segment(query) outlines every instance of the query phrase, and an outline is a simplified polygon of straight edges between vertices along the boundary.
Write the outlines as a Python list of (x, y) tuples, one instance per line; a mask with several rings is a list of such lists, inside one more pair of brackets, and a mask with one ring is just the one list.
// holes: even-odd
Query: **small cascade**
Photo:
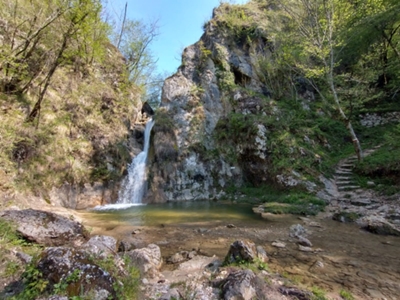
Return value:
[(119, 192), (119, 196), (117, 204), (141, 204), (144, 192), (145, 185), (146, 179), (146, 162), (148, 154), (150, 141), (150, 133), (155, 121), (150, 118), (146, 124), (144, 139), (144, 147), (143, 151), (136, 156), (132, 161), (128, 168), (128, 175), (123, 181)]

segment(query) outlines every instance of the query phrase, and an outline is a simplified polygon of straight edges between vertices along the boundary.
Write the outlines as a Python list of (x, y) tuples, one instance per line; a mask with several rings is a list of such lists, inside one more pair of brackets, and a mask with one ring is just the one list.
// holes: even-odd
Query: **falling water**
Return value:
[(144, 139), (144, 147), (143, 151), (136, 156), (132, 161), (128, 168), (128, 173), (127, 177), (123, 180), (121, 188), (119, 192), (119, 196), (117, 204), (141, 204), (143, 196), (146, 179), (146, 162), (148, 154), (150, 138), (150, 133), (154, 123), (153, 119), (148, 119), (150, 120), (146, 123)]

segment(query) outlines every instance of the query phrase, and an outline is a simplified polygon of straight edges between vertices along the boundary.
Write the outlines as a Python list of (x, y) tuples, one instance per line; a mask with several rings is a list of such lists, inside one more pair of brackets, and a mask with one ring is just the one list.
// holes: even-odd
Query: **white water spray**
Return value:
[(141, 204), (142, 202), (146, 180), (146, 162), (148, 154), (150, 139), (150, 133), (152, 128), (155, 122), (151, 119), (146, 123), (144, 138), (144, 147), (143, 151), (136, 156), (132, 161), (128, 168), (128, 175), (123, 181), (119, 192), (119, 196), (117, 204)]

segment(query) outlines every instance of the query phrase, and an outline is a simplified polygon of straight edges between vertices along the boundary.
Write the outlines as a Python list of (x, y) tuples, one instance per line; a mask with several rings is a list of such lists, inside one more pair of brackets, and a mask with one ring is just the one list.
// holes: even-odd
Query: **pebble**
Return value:
[(298, 245), (300, 251), (305, 252), (313, 252), (313, 249), (311, 247), (307, 247), (300, 245)]
[(286, 244), (282, 242), (276, 241), (272, 243), (272, 246), (279, 248), (285, 248), (286, 246)]
[(312, 247), (313, 246), (311, 242), (306, 238), (302, 236), (298, 236), (298, 244), (302, 246), (308, 247)]

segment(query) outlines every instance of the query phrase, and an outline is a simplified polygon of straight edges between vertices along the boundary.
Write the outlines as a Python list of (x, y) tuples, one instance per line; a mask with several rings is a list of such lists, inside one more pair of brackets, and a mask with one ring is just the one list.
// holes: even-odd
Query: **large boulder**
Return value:
[(256, 277), (254, 273), (250, 270), (239, 270), (228, 275), (222, 287), (222, 294), (224, 300), (237, 300), (235, 299), (247, 300), (256, 299), (256, 290), (253, 285), (253, 281), (254, 281)]
[(117, 299), (116, 293), (114, 289), (116, 282), (112, 276), (90, 260), (88, 254), (82, 250), (76, 250), (72, 248), (62, 247), (51, 247), (44, 250), (38, 263), (37, 268), (41, 273), (44, 280), (48, 281), (47, 289), (51, 292), (54, 292), (55, 285), (61, 286), (64, 285), (66, 293), (69, 297), (87, 295), (96, 300)]
[(162, 260), (160, 247), (154, 244), (151, 244), (146, 247), (141, 249), (137, 249), (126, 252), (126, 255), (130, 258), (132, 263), (139, 269), (142, 277), (147, 277), (154, 278), (160, 275), (159, 271), (162, 265)]
[(109, 236), (97, 235), (96, 236), (92, 236), (88, 241), (81, 246), (81, 250), (82, 249), (95, 255), (103, 258), (108, 256), (113, 255), (118, 252), (120, 243), (118, 240), (113, 237)]
[(400, 229), (396, 225), (392, 224), (386, 220), (382, 217), (374, 216), (367, 216), (362, 218), (357, 221), (364, 229), (370, 232), (381, 235), (387, 235), (400, 236)]
[(247, 262), (254, 262), (257, 258), (261, 261), (266, 262), (268, 259), (264, 249), (260, 246), (258, 247), (253, 243), (249, 241), (243, 241), (239, 240), (232, 243), (228, 252), (225, 258), (225, 264)]
[(0, 212), (0, 217), (6, 220), (13, 222), (17, 227), (17, 232), (19, 233), (28, 240), (46, 246), (60, 246), (70, 244), (79, 245), (88, 239), (88, 233), (82, 224), (59, 215), (52, 213), (38, 210), (28, 209), (26, 210), (11, 210)]

